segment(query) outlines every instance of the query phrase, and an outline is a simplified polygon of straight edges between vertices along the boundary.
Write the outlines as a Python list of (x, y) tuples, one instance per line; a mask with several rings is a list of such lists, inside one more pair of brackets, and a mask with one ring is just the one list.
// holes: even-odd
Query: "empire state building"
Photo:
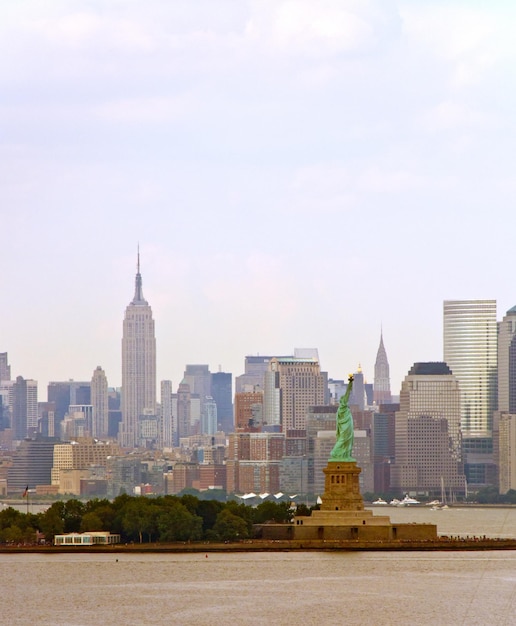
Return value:
[(139, 417), (146, 413), (156, 414), (156, 347), (154, 322), (151, 308), (143, 296), (139, 253), (138, 251), (134, 298), (126, 309), (123, 324), (122, 351), (122, 421), (120, 426), (119, 439), (120, 444), (125, 447), (136, 447), (139, 443)]

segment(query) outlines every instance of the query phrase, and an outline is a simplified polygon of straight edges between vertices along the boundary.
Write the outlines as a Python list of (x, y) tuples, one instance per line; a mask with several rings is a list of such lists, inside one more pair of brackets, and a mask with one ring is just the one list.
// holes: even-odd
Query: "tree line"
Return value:
[[(253, 525), (270, 522), (286, 523), (291, 521), (293, 513), (288, 503), (263, 502), (255, 508), (232, 501), (203, 500), (189, 494), (180, 496), (138, 497), (122, 494), (112, 501), (105, 499), (95, 499), (85, 502), (75, 499), (54, 502), (44, 513), (22, 513), (10, 507), (0, 511), (0, 543), (14, 544), (23, 543), (35, 543), (42, 534), (46, 543), (52, 543), (55, 535), (74, 532), (105, 531), (120, 535), (123, 542), (145, 543), (152, 542), (201, 541), (232, 541), (251, 538)], [(303, 514), (310, 514), (308, 509)]]

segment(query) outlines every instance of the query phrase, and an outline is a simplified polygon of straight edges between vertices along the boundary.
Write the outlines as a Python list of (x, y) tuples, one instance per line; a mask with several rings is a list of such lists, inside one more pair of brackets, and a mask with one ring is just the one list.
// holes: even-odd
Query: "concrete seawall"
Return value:
[(481, 538), (451, 539), (442, 537), (436, 540), (426, 541), (355, 541), (309, 540), (305, 541), (291, 540), (248, 540), (227, 543), (207, 542), (157, 544), (121, 544), (110, 546), (88, 546), (66, 547), (44, 546), (0, 546), (0, 553), (5, 554), (34, 553), (45, 554), (80, 553), (110, 553), (114, 554), (133, 553), (185, 553), (240, 552), (289, 551), (428, 551), (458, 551), (503, 550), (516, 550), (516, 539), (487, 539)]

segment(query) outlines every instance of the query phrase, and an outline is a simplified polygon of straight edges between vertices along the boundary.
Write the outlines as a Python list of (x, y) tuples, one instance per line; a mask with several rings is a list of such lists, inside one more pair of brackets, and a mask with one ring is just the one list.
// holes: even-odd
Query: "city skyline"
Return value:
[(361, 2), (286, 0), (233, 3), (225, 0), (115, 3), (79, 0), (68, 3), (30, 0), (0, 5), (0, 81), (2, 85), (1, 198), (2, 333), (0, 350), (9, 354), (12, 375), (37, 380), (40, 391), (51, 381), (88, 380), (99, 365), (112, 386), (121, 386), (120, 346), (122, 317), (131, 291), (136, 246), (140, 242), (146, 296), (152, 304), (157, 342), (157, 381), (171, 379), (176, 390), (187, 363), (201, 363), (237, 375), (243, 372), (245, 354), (291, 354), (295, 347), (318, 348), (322, 369), (335, 378), (344, 378), (360, 364), (368, 382), (372, 382), (381, 328), (389, 360), (391, 390), (396, 396), (413, 362), (442, 361), (442, 302), (451, 299), (496, 299), (498, 322), (516, 302), (510, 279), (514, 183), (512, 172), (515, 44), (512, 29), (516, 7), (505, 3), (380, 0)]
[[(156, 353), (159, 353), (159, 346), (156, 346), (156, 340), (154, 337), (154, 321), (151, 308), (143, 297), (142, 282), (142, 276), (140, 272), (140, 253), (138, 249), (137, 257), (135, 285), (134, 286), (134, 296), (126, 309), (126, 319), (129, 311), (134, 308), (135, 303), (149, 311), (149, 317), (152, 328), (151, 333), (150, 340), (152, 344), (153, 355), (151, 361), (156, 361)], [(88, 381), (102, 365), (98, 365), (88, 377), (81, 378), (73, 376), (64, 377), (62, 380), (55, 379), (49, 379), (43, 387), (41, 384), (41, 379), (34, 377), (30, 377), (33, 380), (38, 384), (38, 401), (43, 401), (41, 395), (41, 390), (47, 387), (48, 383), (53, 382), (64, 382), (68, 381), (79, 382), (82, 380)], [(367, 372), (364, 373), (364, 382), (373, 383), (375, 378), (375, 372), (378, 365), (378, 356), (381, 352), (385, 358), (385, 350), (383, 336), (383, 328), (380, 328), (380, 333), (379, 337), (380, 347), (377, 351), (375, 360), (373, 362), (371, 374)], [(206, 365), (212, 374), (221, 373), (226, 371), (235, 377), (241, 375), (244, 371), (244, 361), (246, 357), (260, 355), (260, 352), (255, 355), (243, 354), (240, 356), (242, 363), (241, 368), (237, 370), (226, 370), (219, 364), (219, 369), (215, 369), (210, 363), (203, 362), (202, 368)], [(341, 371), (338, 375), (325, 368), (321, 358), (319, 360), (321, 368), (329, 374), (329, 378), (344, 378), (355, 369), (349, 366), (347, 375)], [(154, 384), (156, 388), (155, 397), (157, 399), (159, 395), (159, 389), (161, 382), (170, 380), (167, 378), (159, 375), (153, 372)], [(502, 321), (502, 317), (507, 313), (505, 311), (501, 317), (499, 311), (497, 311), (497, 304), (496, 300), (490, 300), (491, 306), (498, 323)], [(24, 373), (14, 373), (11, 363), (13, 360), (6, 349), (8, 360), (6, 364), (13, 372), (12, 379), (20, 376), (29, 379)], [(173, 390), (177, 390), (186, 373), (184, 371), (182, 375), (178, 375), (177, 379), (171, 381)], [(441, 358), (427, 359), (428, 362), (433, 362), (446, 361), (443, 356), (445, 347), (443, 342), (441, 352)], [(182, 368), (195, 367), (192, 362), (181, 365), (174, 364), (174, 368), (178, 371)], [(123, 372), (124, 352), (124, 348), (122, 348), (122, 353), (119, 364), (119, 371)], [(400, 388), (394, 386), (391, 390), (392, 395), (398, 396), (402, 386), (400, 381)], [(474, 306), (478, 302), (485, 302), (485, 300), (464, 300), (464, 302)], [(108, 384), (110, 388), (122, 388), (122, 385), (113, 384), (107, 375)], [(443, 328), (442, 333), (446, 334), (445, 322), (446, 316), (441, 324)], [(271, 352), (269, 354), (278, 356), (280, 352)], [(123, 331), (121, 334), (122, 346), (124, 346)], [(409, 366), (404, 376), (407, 375), (412, 366)], [(448, 300), (442, 303), (446, 309)], [(123, 329), (128, 322), (125, 319), (123, 323)], [(359, 370), (362, 371), (361, 363), (358, 363)], [(318, 347), (312, 348), (308, 349), (318, 351)], [(285, 354), (290, 350), (284, 350)], [(262, 350), (261, 355), (266, 354)], [(397, 360), (394, 355), (393, 361)], [(293, 353), (294, 349), (289, 351)], [(389, 368), (388, 364), (387, 373)]]

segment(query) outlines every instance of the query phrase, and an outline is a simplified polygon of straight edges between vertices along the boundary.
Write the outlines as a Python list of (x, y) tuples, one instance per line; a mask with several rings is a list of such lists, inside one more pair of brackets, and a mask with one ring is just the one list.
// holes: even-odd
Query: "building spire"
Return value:
[(375, 364), (374, 387), (374, 399), (377, 404), (390, 403), (391, 399), (389, 365), (383, 339), (383, 323), (381, 329), (380, 341)]
[(131, 304), (136, 305), (142, 304), (146, 305), (149, 303), (143, 298), (142, 283), (142, 278), (140, 272), (140, 259), (139, 244), (138, 242), (137, 253), (137, 271), (135, 281), (135, 292), (134, 297)]

